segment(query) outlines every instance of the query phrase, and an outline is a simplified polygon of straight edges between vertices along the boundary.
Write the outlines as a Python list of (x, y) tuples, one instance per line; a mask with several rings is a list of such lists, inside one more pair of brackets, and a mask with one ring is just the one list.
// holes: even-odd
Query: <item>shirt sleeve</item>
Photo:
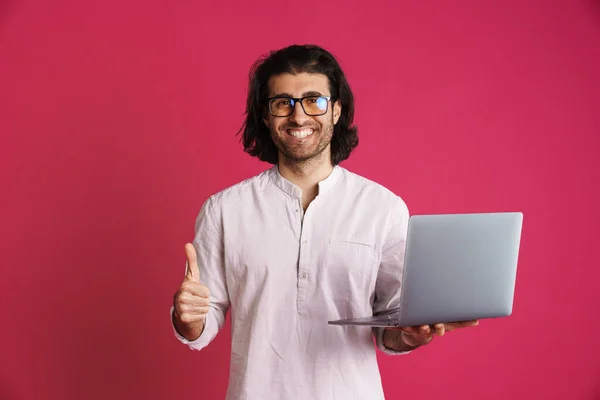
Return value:
[[(229, 297), (226, 282), (224, 261), (222, 224), (215, 218), (215, 206), (212, 196), (202, 207), (195, 224), (195, 235), (193, 243), (197, 257), (200, 280), (210, 291), (210, 305), (205, 321), (204, 329), (199, 338), (193, 341), (189, 341), (179, 334), (172, 323), (172, 315), (174, 308), (170, 309), (171, 321), (175, 336), (180, 342), (187, 345), (194, 350), (200, 350), (207, 346), (216, 336), (225, 323), (225, 317), (230, 305)], [(189, 267), (186, 262), (186, 269)]]
[[(381, 261), (378, 272), (375, 289), (375, 298), (373, 308), (373, 315), (385, 315), (395, 312), (399, 307), (401, 284), (409, 216), (409, 212), (407, 207), (403, 200), (398, 197), (391, 220), (390, 229), (384, 242)], [(383, 342), (383, 335), (385, 328), (381, 327), (374, 327), (373, 331), (378, 349), (387, 354), (391, 355), (406, 354), (411, 351), (396, 351), (385, 346)]]

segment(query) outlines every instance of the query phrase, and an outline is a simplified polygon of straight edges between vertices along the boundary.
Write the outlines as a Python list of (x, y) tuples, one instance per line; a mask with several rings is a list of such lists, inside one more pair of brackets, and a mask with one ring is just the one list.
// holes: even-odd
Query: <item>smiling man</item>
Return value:
[(227, 312), (231, 311), (232, 335), (228, 399), (384, 399), (375, 348), (389, 354), (404, 354), (428, 343), (435, 336), (476, 322), (393, 329), (328, 325), (329, 320), (390, 313), (398, 306), (409, 212), (402, 199), (387, 189), (339, 166), (358, 144), (357, 129), (353, 124), (354, 104), (352, 92), (336, 59), (328, 52), (318, 46), (291, 46), (271, 53), (252, 67), (247, 104), (247, 118), (242, 129), (245, 152), (274, 165), (267, 171), (212, 196), (204, 203), (197, 218), (194, 242), (185, 246), (188, 267), (184, 280), (176, 294), (171, 312), (175, 334), (180, 341), (197, 350), (207, 347), (223, 326)]

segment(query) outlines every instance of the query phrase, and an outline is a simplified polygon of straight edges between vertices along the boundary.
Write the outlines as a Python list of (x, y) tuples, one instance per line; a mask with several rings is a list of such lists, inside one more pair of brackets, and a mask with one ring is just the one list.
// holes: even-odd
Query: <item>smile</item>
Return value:
[(295, 138), (304, 138), (309, 136), (313, 134), (314, 130), (312, 129), (307, 129), (297, 130), (287, 129), (287, 134), (294, 137)]

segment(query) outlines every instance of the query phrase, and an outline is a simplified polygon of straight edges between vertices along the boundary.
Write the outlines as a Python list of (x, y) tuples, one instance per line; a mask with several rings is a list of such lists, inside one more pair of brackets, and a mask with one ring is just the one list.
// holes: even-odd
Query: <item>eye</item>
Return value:
[(288, 106), (290, 104), (290, 100), (288, 99), (278, 99), (277, 101), (276, 99), (275, 105), (278, 107), (284, 106)]

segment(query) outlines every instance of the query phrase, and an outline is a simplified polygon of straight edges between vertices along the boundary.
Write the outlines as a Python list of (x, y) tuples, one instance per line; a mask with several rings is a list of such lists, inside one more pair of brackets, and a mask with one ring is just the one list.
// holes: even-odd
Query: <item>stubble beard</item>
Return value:
[[(325, 151), (330, 151), (330, 145), (334, 128), (333, 124), (325, 126), (321, 125), (320, 127), (310, 127), (310, 128), (314, 130), (313, 135), (320, 135), (318, 144), (315, 150), (309, 153), (302, 154), (298, 154), (291, 149), (279, 138), (278, 133), (270, 133), (279, 152), (279, 161), (283, 163), (287, 166), (294, 169), (319, 164), (328, 159), (331, 159), (330, 155)], [(283, 134), (287, 135), (286, 129), (297, 129), (309, 127), (307, 126), (300, 127), (287, 125), (283, 130)]]

